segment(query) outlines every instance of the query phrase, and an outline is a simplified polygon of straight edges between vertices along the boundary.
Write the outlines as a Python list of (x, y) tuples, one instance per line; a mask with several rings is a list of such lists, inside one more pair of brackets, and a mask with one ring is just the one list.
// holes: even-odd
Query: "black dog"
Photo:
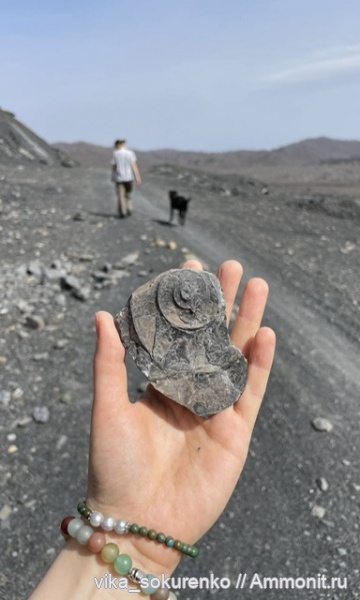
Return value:
[(192, 198), (186, 198), (182, 196), (178, 195), (177, 191), (171, 190), (169, 191), (170, 209), (170, 224), (173, 220), (174, 212), (176, 209), (178, 212), (179, 223), (184, 226), (185, 222), (186, 213), (188, 208), (188, 204)]

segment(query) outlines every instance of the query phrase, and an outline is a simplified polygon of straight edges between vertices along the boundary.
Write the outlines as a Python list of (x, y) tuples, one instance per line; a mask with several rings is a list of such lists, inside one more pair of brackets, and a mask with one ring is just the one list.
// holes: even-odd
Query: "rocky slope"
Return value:
[(29, 162), (34, 162), (53, 166), (58, 165), (69, 167), (75, 166), (76, 161), (59, 148), (54, 147), (50, 145), (23, 124), (16, 119), (14, 114), (0, 109), (0, 161), (9, 165), (13, 165), (16, 163), (25, 164)]

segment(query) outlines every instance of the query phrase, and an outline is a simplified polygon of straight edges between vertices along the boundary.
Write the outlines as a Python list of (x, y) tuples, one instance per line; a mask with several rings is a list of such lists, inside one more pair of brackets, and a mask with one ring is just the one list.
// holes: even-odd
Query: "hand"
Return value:
[[(252, 432), (265, 390), (273, 359), (275, 346), (275, 335), (271, 329), (260, 326), (268, 295), (268, 286), (264, 280), (256, 278), (247, 283), (231, 335), (233, 343), (239, 347), (248, 359), (248, 378), (245, 391), (234, 405), (205, 420), (157, 392), (151, 385), (135, 404), (129, 402), (124, 350), (110, 313), (101, 312), (96, 315), (97, 345), (94, 362), (94, 397), (90, 446), (88, 494), (87, 498), (89, 506), (111, 516), (128, 520), (193, 544), (214, 524), (229, 500), (245, 463)], [(158, 575), (172, 573), (182, 555), (176, 551), (137, 535), (128, 534), (117, 539), (122, 552), (126, 551), (133, 556), (135, 564)], [(234, 261), (227, 261), (220, 266), (218, 277), (224, 291), (229, 322), (242, 271), (241, 265)], [(202, 268), (198, 261), (190, 261), (183, 266), (189, 268)]]

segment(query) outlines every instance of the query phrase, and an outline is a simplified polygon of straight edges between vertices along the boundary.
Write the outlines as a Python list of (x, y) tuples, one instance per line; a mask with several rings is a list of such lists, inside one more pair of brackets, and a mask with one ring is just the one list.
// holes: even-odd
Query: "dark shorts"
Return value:
[(117, 182), (116, 185), (118, 186), (123, 185), (127, 194), (131, 193), (133, 188), (133, 181), (127, 181), (125, 182)]

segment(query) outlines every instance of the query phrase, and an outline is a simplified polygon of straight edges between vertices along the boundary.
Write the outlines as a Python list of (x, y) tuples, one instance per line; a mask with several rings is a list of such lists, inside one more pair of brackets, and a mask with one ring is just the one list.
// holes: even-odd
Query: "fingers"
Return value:
[(268, 285), (265, 280), (258, 278), (253, 278), (247, 282), (244, 291), (237, 317), (232, 332), (231, 337), (234, 344), (241, 349), (245, 356), (248, 357), (254, 337), (260, 327), (266, 304), (269, 290)]
[(203, 268), (201, 262), (193, 259), (185, 262), (182, 266), (182, 268), (193, 269), (199, 270), (203, 270)]
[(229, 324), (235, 299), (243, 272), (243, 268), (241, 264), (234, 260), (229, 260), (222, 263), (219, 268), (217, 275), (224, 293), (226, 305), (227, 324)]
[(106, 312), (102, 311), (97, 313), (95, 319), (97, 335), (97, 342), (94, 360), (94, 401), (93, 410), (100, 413), (105, 416), (109, 414), (115, 406), (119, 406), (119, 402), (127, 399), (127, 378), (125, 362), (125, 351), (114, 323), (112, 315)]
[(255, 336), (251, 350), (248, 367), (248, 377), (246, 387), (244, 392), (234, 406), (236, 412), (240, 413), (252, 431), (254, 426), (265, 392), (275, 352), (276, 339), (274, 331), (268, 327), (264, 327), (259, 330)]

